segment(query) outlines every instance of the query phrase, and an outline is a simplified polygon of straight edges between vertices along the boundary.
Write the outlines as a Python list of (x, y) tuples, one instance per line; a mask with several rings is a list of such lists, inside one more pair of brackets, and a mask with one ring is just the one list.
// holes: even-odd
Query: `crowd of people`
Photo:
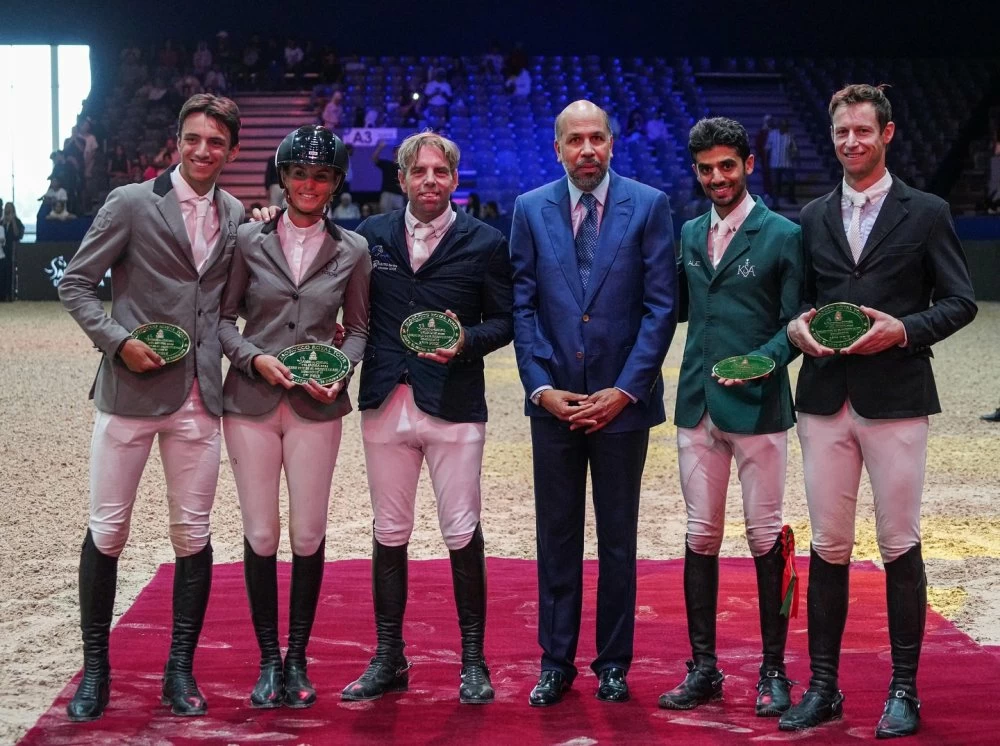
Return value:
[[(919, 520), (930, 416), (941, 411), (930, 365), (931, 346), (970, 323), (977, 312), (964, 253), (941, 198), (914, 189), (886, 169), (885, 154), (896, 134), (885, 90), (862, 83), (836, 91), (829, 104), (833, 149), (843, 171), (831, 192), (803, 208), (800, 228), (747, 190), (757, 159), (744, 126), (728, 117), (703, 118), (688, 133), (691, 168), (712, 207), (683, 226), (677, 250), (667, 195), (611, 170), (614, 132), (609, 114), (590, 101), (571, 102), (555, 119), (555, 153), (567, 175), (517, 197), (510, 239), (475, 216), (479, 200), (457, 211), (459, 146), (430, 130), (407, 137), (392, 155), (400, 197), (350, 231), (327, 219), (327, 210), (355, 207), (340, 192), (349, 170), (349, 151), (331, 129), (312, 124), (288, 134), (273, 158), (285, 210), (264, 207), (244, 226), (244, 207), (215, 184), (224, 167), (239, 155), (239, 111), (228, 98), (196, 93), (183, 104), (177, 124), (178, 164), (149, 180), (112, 190), (58, 287), (63, 304), (103, 355), (93, 393), (97, 411), (92, 443), (90, 516), (80, 559), (80, 607), (85, 671), (67, 710), (73, 722), (100, 718), (111, 697), (109, 640), (118, 566), (140, 477), (156, 435), (163, 458), (176, 563), (170, 650), (162, 680), (163, 702), (178, 716), (203, 715), (209, 706), (193, 672), (211, 582), (210, 516), (225, 438), (245, 529), (244, 565), (253, 632), (260, 650), (259, 677), (248, 699), (251, 708), (310, 707), (317, 699), (306, 656), (323, 574), (327, 503), (349, 397), (345, 382), (299, 381), (277, 355), (293, 345), (338, 346), (361, 374), (358, 401), (373, 517), (372, 587), (377, 645), (365, 669), (339, 695), (346, 701), (373, 700), (408, 688), (410, 667), (403, 635), (417, 479), (427, 461), (452, 573), (461, 649), (458, 701), (485, 705), (496, 697), (485, 653), (487, 587), (480, 483), (487, 419), (483, 358), (513, 340), (531, 434), (537, 542), (539, 675), (527, 698), (531, 707), (555, 707), (577, 680), (587, 475), (592, 485), (599, 549), (594, 672), (598, 701), (629, 701), (635, 618), (638, 511), (650, 429), (666, 420), (662, 364), (679, 321), (689, 323), (674, 412), (681, 488), (687, 517), (683, 591), (691, 653), (683, 680), (658, 698), (662, 709), (689, 710), (721, 697), (725, 680), (715, 636), (720, 559), (731, 462), (738, 465), (749, 548), (755, 562), (762, 645), (754, 712), (784, 731), (807, 730), (844, 715), (838, 668), (847, 611), (855, 510), (862, 468), (872, 477), (878, 546), (885, 564), (891, 675), (877, 737), (911, 736), (921, 725), (916, 678), (928, 604)], [(795, 541), (782, 516), (788, 438), (796, 414), (813, 538), (807, 599), (810, 680), (796, 703), (785, 651), (789, 617), (797, 608), (797, 591), (787, 572)], [(277, 611), (278, 483), (283, 469), (288, 481), (292, 576), (287, 652), (281, 656)], [(414, 311), (434, 311), (455, 328), (454, 340), (413, 354), (399, 332)], [(198, 352), (168, 360), (130, 330), (143, 321), (182, 328)], [(810, 329), (819, 308), (851, 304), (867, 321), (843, 345)], [(114, 299), (108, 316), (96, 292), (109, 269)], [(801, 354), (804, 359), (793, 399), (787, 366)], [(750, 358), (768, 363), (761, 372), (744, 372)], [(888, 231), (872, 231), (880, 215), (890, 216)], [(224, 382), (219, 359), (224, 353), (232, 363)], [(155, 219), (164, 203), (175, 223)], [(884, 250), (905, 243), (907, 254)]]

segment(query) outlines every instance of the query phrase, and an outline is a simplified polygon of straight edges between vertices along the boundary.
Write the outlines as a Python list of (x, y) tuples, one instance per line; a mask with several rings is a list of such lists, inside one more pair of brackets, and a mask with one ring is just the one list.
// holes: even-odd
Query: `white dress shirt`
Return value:
[[(410, 263), (415, 273), (430, 257), (456, 219), (456, 213), (449, 203), (448, 209), (429, 223), (422, 223), (411, 213), (411, 207), (408, 203), (404, 213), (405, 232)], [(418, 256), (416, 265), (414, 252), (415, 230), (418, 226), (428, 226), (431, 230), (424, 240), (427, 252), (425, 257)]]
[(755, 201), (748, 191), (739, 204), (724, 218), (718, 214), (715, 204), (711, 209), (710, 226), (707, 250), (713, 266), (717, 267), (734, 236), (756, 205)]
[[(219, 237), (220, 225), (214, 198), (215, 186), (214, 184), (204, 196), (199, 195), (184, 179), (179, 167), (172, 170), (170, 174), (172, 186), (176, 192), (182, 215), (193, 254), (196, 268), (200, 271)], [(207, 203), (202, 232), (202, 241), (196, 234), (198, 219), (198, 202)]]
[(307, 227), (298, 227), (290, 220), (287, 210), (279, 222), (277, 229), (282, 250), (294, 281), (298, 285), (304, 271), (310, 267), (321, 247), (325, 237), (325, 223), (322, 219)]

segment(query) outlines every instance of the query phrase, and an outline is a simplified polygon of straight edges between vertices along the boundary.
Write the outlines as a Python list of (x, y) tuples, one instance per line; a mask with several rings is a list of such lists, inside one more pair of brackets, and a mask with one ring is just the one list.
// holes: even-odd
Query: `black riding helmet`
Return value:
[(278, 170), (279, 182), (284, 186), (281, 174), (283, 165), (314, 165), (330, 167), (345, 175), (348, 169), (349, 161), (347, 147), (339, 137), (326, 127), (319, 125), (306, 125), (288, 134), (279, 145), (275, 155), (275, 164)]

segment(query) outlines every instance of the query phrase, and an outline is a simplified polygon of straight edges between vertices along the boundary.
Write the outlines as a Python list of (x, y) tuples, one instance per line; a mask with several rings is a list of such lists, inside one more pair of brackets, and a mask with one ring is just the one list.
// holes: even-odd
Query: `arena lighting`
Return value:
[(90, 47), (85, 45), (0, 45), (0, 67), (4, 72), (0, 85), (0, 108), (5, 114), (0, 120), (0, 197), (15, 204), (18, 215), (25, 225), (28, 241), (33, 236), (39, 197), (48, 189), (48, 176), (51, 172), (50, 153), (60, 148), (73, 127), (91, 88)]

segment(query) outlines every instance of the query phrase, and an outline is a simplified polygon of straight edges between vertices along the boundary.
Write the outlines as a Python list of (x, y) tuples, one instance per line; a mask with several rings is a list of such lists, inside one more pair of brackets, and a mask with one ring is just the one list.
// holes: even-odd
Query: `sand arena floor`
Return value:
[[(87, 518), (88, 454), (94, 408), (85, 398), (98, 362), (98, 353), (57, 303), (21, 303), (0, 306), (0, 407), (0, 490), (0, 584), (0, 743), (14, 742), (35, 721), (81, 664), (77, 602), (77, 562)], [(983, 303), (975, 324), (935, 347), (935, 370), (944, 413), (932, 418), (923, 511), (923, 530), (932, 605), (982, 644), (1000, 645), (1000, 425), (981, 422), (977, 416), (996, 407), (1000, 392), (996, 371), (1000, 369), (1000, 303)], [(489, 555), (528, 558), (535, 556), (530, 439), (512, 347), (487, 358), (487, 383), (490, 414), (483, 477), (483, 521)], [(640, 557), (667, 558), (683, 556), (684, 514), (677, 474), (674, 427), (669, 422), (653, 431), (645, 474), (638, 547)], [(347, 418), (330, 504), (327, 550), (329, 559), (369, 556), (371, 516), (357, 414)], [(127, 609), (159, 564), (173, 559), (167, 535), (162, 467), (155, 447), (138, 494), (129, 542), (121, 560), (116, 615)], [(213, 543), (217, 562), (239, 561), (242, 556), (241, 524), (232, 474), (224, 456), (213, 517)], [(437, 529), (433, 498), (425, 472), (420, 482), (418, 516), (410, 555), (419, 558), (447, 556)], [(790, 437), (785, 514), (796, 531), (799, 549), (808, 547), (809, 535), (798, 442)], [(859, 500), (856, 559), (877, 559), (870, 488), (865, 480)], [(724, 555), (748, 556), (735, 477), (731, 484)], [(672, 410), (685, 326), (680, 327), (664, 366), (668, 413)], [(587, 546), (588, 557), (597, 556), (591, 514)], [(280, 558), (290, 559), (286, 537)]]

